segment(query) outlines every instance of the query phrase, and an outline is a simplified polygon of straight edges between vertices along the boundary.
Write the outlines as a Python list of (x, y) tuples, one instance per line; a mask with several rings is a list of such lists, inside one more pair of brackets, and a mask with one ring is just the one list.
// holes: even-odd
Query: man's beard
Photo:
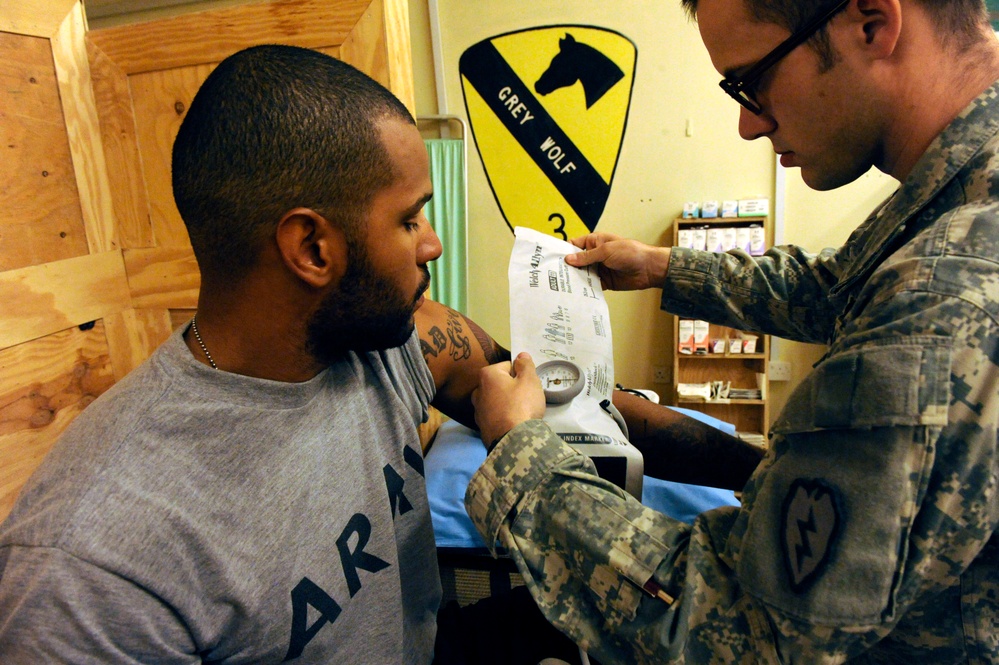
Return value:
[(322, 364), (332, 364), (348, 351), (363, 352), (379, 350), (400, 346), (408, 340), (414, 328), (413, 316), (417, 302), (429, 284), (430, 276), (427, 267), (422, 267), (424, 278), (417, 292), (412, 295), (403, 294), (389, 281), (378, 275), (370, 264), (367, 254), (355, 247), (351, 249), (354, 255), (337, 289), (326, 297), (309, 320), (307, 330), (307, 349)]

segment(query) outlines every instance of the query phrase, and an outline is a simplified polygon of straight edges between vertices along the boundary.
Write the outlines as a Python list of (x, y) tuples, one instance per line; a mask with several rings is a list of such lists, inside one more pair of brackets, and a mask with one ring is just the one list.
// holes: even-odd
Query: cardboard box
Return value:
[(709, 345), (709, 333), (710, 327), (708, 321), (696, 320), (693, 322), (694, 344), (694, 352), (700, 354), (707, 354)]
[(738, 227), (736, 230), (736, 244), (737, 248), (749, 253), (751, 248), (751, 235), (749, 227)]
[(738, 217), (748, 217), (765, 216), (769, 214), (769, 199), (765, 198), (757, 198), (753, 199), (740, 199), (738, 203)]
[(723, 247), (723, 230), (719, 227), (712, 227), (707, 229), (706, 240), (706, 250), (712, 252), (721, 252), (725, 251)]
[(692, 248), (700, 250), (705, 250), (707, 246), (707, 227), (698, 227), (693, 229), (693, 241)]
[(737, 231), (735, 227), (722, 227), (723, 237), (722, 247), (723, 245), (723, 251), (727, 251), (733, 249), (737, 246)]
[(692, 354), (694, 351), (694, 322), (690, 319), (680, 319), (678, 329), (678, 349), (681, 354)]
[(685, 248), (693, 248), (693, 229), (686, 228), (678, 230), (678, 246)]
[(750, 241), (749, 253), (754, 256), (759, 256), (764, 254), (766, 250), (766, 246), (765, 231), (761, 225), (752, 225), (749, 227)]

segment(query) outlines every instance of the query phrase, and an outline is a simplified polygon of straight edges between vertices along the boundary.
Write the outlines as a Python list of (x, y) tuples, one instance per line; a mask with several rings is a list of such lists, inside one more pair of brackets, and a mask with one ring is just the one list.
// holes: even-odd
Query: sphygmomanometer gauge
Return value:
[(543, 363), (537, 367), (537, 373), (541, 381), (547, 404), (566, 404), (581, 392), (585, 384), (585, 375), (579, 366), (569, 361), (561, 360), (551, 360)]

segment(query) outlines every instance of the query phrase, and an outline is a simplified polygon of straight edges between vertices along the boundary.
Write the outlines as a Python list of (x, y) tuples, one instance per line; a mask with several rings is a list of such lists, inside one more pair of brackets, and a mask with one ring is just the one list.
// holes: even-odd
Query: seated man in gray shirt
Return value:
[(206, 79), (185, 116), (173, 149), (173, 194), (189, 232), (202, 277), (198, 313), (141, 366), (94, 402), (75, 420), (28, 483), (0, 532), (0, 653), (5, 664), (51, 662), (148, 663), (431, 663), (441, 591), (417, 428), (432, 405), (474, 427), (470, 398), (480, 368), (503, 358), (505, 352), (458, 313), (424, 299), (429, 280), (428, 266), (443, 250), (421, 209), (432, 195), (426, 150), (410, 113), (388, 90), (348, 65), (308, 49), (267, 45), (242, 51), (224, 60)]
[(362, 73), (326, 55), (300, 48), (270, 46), (247, 49), (224, 60), (208, 77), (191, 104), (175, 141), (172, 166), (175, 199), (190, 235), (202, 276), (198, 313), (148, 360), (77, 417), (26, 486), (0, 533), (0, 649), (4, 662), (330, 662), (430, 663), (440, 591), (417, 429), (435, 395), (435, 382), (423, 358), (413, 319), (429, 280), (426, 264), (441, 255), (441, 244), (421, 211), (432, 194), (425, 149), (410, 113), (392, 94)]

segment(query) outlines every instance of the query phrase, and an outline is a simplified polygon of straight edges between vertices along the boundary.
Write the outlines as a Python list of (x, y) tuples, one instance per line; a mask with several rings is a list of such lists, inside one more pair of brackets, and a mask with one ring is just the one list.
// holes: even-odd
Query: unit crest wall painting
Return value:
[(525, 226), (564, 240), (595, 231), (609, 196), (626, 127), (637, 58), (636, 46), (626, 37), (609, 29), (576, 25), (553, 25), (506, 33), (480, 41), (463, 51), (459, 61), (459, 72), (467, 116), (489, 185), (508, 227)]

